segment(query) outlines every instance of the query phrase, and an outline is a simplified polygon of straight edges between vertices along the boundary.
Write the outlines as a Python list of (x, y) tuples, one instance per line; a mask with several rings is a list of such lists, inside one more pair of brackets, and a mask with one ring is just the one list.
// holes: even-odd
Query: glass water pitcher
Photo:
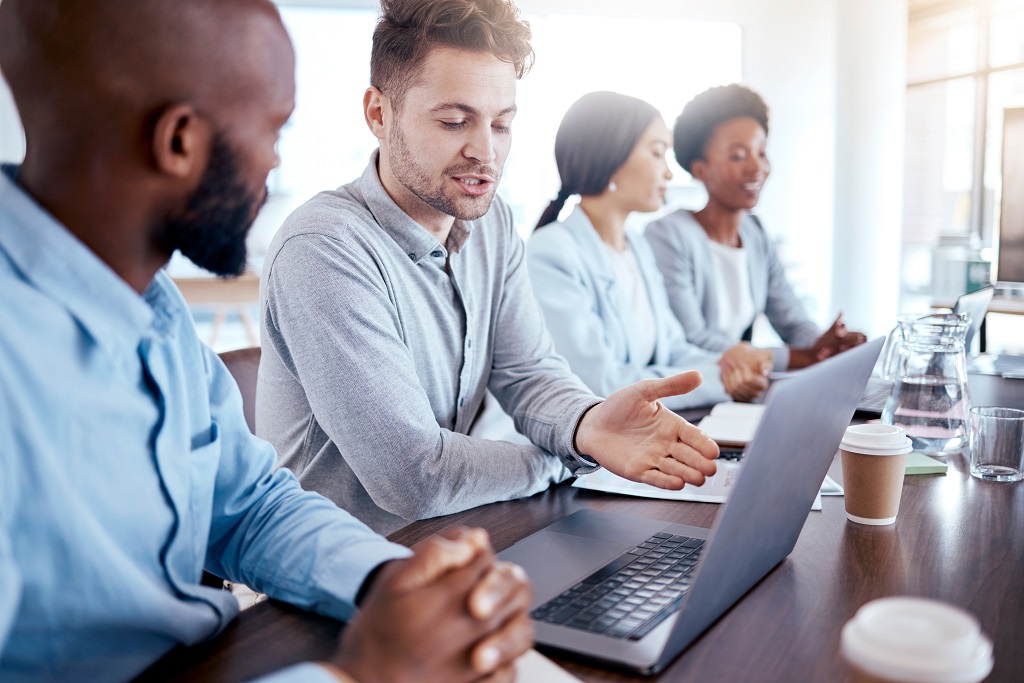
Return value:
[(894, 383), (881, 418), (884, 423), (902, 427), (912, 440), (914, 449), (933, 456), (946, 456), (966, 452), (968, 447), (970, 398), (967, 380), (965, 342), (970, 325), (969, 314), (900, 315), (897, 326), (888, 337), (884, 354), (885, 379)]

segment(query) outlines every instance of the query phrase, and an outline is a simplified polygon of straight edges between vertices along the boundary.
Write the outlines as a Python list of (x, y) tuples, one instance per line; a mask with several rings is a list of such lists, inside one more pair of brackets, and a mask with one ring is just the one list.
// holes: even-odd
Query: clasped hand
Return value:
[(752, 401), (759, 397), (768, 387), (768, 380), (773, 364), (773, 358), (771, 350), (754, 347), (744, 341), (724, 351), (718, 362), (721, 369), (721, 378), (726, 391), (735, 401)]
[(336, 667), (360, 683), (386, 682), (391, 683), (456, 683), (476, 681), (491, 683), (513, 682), (515, 675), (515, 660), (533, 645), (533, 628), (528, 611), (533, 596), (524, 571), (516, 565), (496, 560), (485, 530), (461, 528), (427, 539), (413, 547), (413, 557), (386, 563), (373, 580), (359, 611), (343, 632), (340, 648), (327, 667)]

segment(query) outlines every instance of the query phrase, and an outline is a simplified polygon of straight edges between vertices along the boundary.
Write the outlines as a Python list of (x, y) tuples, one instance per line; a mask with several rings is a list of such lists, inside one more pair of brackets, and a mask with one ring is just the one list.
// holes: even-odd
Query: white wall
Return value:
[(859, 0), (840, 3), (838, 18), (841, 26), (837, 54), (837, 89), (836, 190), (832, 292), (835, 306), (843, 310), (851, 325), (874, 335), (886, 333), (896, 321), (899, 305), (905, 136), (907, 6), (905, 0)]
[[(637, 0), (628, 4), (619, 0), (519, 0), (522, 8), (540, 12), (584, 11), (737, 22), (743, 30), (743, 80), (762, 93), (770, 107), (769, 153), (773, 169), (757, 211), (771, 236), (782, 241), (782, 253), (798, 291), (810, 298), (812, 316), (823, 326), (841, 309), (849, 325), (873, 335), (886, 332), (895, 318), (899, 292), (899, 262), (902, 207), (907, 0)], [(671, 68), (701, 68), (697, 65), (673, 65), (666, 69), (666, 85), (671, 83)]]
[[(834, 311), (829, 285), (832, 278), (832, 232), (835, 184), (837, 6), (842, 0), (646, 0), (627, 3), (617, 0), (518, 0), (523, 11), (561, 13), (580, 12), (732, 22), (741, 26), (743, 46), (742, 66), (744, 82), (760, 92), (770, 107), (769, 154), (773, 170), (756, 210), (769, 234), (780, 242), (782, 256), (794, 284), (816, 321), (825, 325)], [(700, 64), (663, 64), (666, 87), (671, 87), (673, 71), (702, 68)], [(624, 59), (643, 60), (643, 55), (622, 55)]]
[[(901, 213), (906, 0), (632, 0), (519, 0), (522, 11), (533, 13), (600, 13), (625, 16), (666, 17), (735, 22), (743, 29), (743, 79), (762, 93), (771, 107), (769, 150), (774, 168), (757, 210), (770, 234), (783, 242), (783, 254), (798, 288), (810, 296), (813, 316), (824, 325), (841, 305), (850, 323), (871, 333), (882, 332), (891, 320), (898, 291), (898, 261), (889, 262), (891, 253), (898, 258)], [(6, 86), (0, 86), (0, 160), (19, 160), (24, 153), (23, 136)], [(377, 7), (373, 0), (278, 0), (280, 4)], [(699, 64), (662, 64), (667, 88), (676, 69), (701, 69)], [(624, 59), (642, 60), (644, 55), (623, 55)]]

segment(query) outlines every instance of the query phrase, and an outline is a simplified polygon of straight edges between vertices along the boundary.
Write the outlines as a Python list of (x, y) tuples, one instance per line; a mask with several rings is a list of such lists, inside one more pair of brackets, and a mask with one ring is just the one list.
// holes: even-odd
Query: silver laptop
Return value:
[(646, 674), (657, 674), (792, 551), (884, 341), (880, 338), (771, 385), (765, 413), (753, 441), (748, 446), (738, 480), (710, 530), (593, 510), (581, 510), (516, 543), (498, 556), (523, 566), (534, 585), (532, 612), (538, 645)]
[(972, 322), (966, 336), (965, 347), (969, 356), (972, 352), (974, 339), (979, 332), (983, 324), (990, 304), (994, 294), (995, 288), (991, 285), (960, 296), (953, 309), (953, 314), (968, 313)]
[[(953, 314), (968, 313), (971, 323), (965, 339), (965, 348), (970, 356), (973, 342), (984, 322), (987, 311), (995, 290), (993, 286), (988, 286), (960, 296), (957, 300), (953, 310)], [(857, 411), (876, 415), (881, 414), (892, 388), (892, 382), (877, 376), (873, 376), (869, 379), (863, 396), (857, 407)], [(976, 359), (972, 359), (968, 366), (969, 372), (977, 371)]]

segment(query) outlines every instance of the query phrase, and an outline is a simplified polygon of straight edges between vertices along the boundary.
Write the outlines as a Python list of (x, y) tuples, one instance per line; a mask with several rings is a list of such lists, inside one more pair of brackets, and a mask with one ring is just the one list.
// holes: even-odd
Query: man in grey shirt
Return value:
[[(515, 232), (508, 207), (494, 195), (510, 145), (516, 83), (532, 62), (529, 28), (509, 0), (385, 0), (373, 40), (370, 87), (364, 95), (365, 117), (380, 146), (360, 179), (337, 190), (319, 194), (290, 216), (274, 239), (264, 266), (261, 297), (264, 348), (257, 397), (257, 429), (279, 449), (282, 463), (296, 472), (302, 484), (331, 498), (381, 533), (389, 533), (413, 520), (452, 513), (486, 503), (531, 495), (564, 478), (603, 466), (630, 479), (676, 490), (714, 473), (717, 447), (701, 432), (659, 405), (658, 398), (691, 390), (701, 382), (698, 372), (638, 383), (602, 401), (585, 388), (554, 349), (528, 282), (522, 241)], [(534, 445), (524, 446), (467, 437), (488, 388)]]

